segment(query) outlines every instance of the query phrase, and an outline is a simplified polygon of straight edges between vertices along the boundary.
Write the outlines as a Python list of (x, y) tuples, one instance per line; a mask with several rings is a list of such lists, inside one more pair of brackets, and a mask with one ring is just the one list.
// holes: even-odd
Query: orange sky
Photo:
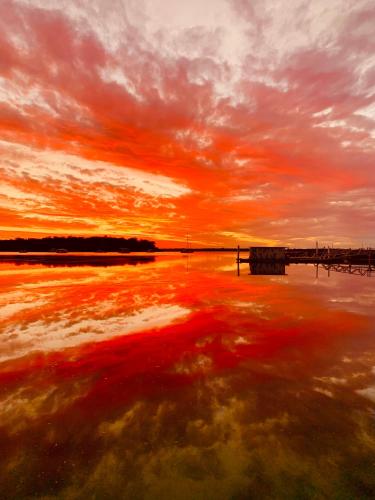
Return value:
[(375, 245), (375, 102), (375, 29), (375, 3), (358, 0), (305, 1), (251, 0), (110, 0), (1, 0), (0, 40), (0, 237), (107, 234), (148, 237), (163, 246), (184, 244), (186, 232), (195, 245), (284, 244), (295, 246), (322, 244), (349, 245)]

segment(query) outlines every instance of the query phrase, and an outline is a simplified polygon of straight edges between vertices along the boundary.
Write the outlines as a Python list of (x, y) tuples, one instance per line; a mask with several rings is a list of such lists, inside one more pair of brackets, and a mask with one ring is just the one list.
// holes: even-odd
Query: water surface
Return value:
[(0, 263), (0, 498), (194, 499), (288, 498), (374, 498), (375, 490), (375, 278), (320, 271), (317, 279), (314, 266), (288, 266), (285, 275), (255, 276), (244, 264), (238, 277), (232, 254), (159, 255), (147, 262), (120, 265), (59, 267), (55, 265)]

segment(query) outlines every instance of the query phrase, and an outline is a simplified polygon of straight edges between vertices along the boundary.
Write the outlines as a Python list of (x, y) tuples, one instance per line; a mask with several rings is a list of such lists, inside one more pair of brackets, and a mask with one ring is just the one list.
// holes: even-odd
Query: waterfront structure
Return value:
[(249, 258), (253, 261), (284, 261), (286, 257), (286, 247), (254, 247), (254, 246), (250, 248)]

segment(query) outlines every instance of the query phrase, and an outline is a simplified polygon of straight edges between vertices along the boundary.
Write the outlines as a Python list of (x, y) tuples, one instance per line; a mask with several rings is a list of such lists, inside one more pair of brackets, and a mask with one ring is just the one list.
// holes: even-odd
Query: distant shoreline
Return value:
[(21, 253), (42, 252), (64, 254), (74, 252), (111, 252), (128, 253), (136, 251), (141, 252), (154, 251), (156, 248), (155, 242), (150, 240), (134, 238), (127, 238), (108, 236), (95, 236), (89, 237), (67, 236), (52, 236), (41, 238), (24, 238), (6, 239), (0, 240), (0, 252), (17, 252)]
[[(22, 255), (35, 254), (58, 255), (61, 259), (64, 255), (77, 254), (93, 254), (103, 256), (107, 254), (125, 255), (141, 253), (148, 253), (153, 254), (171, 252), (179, 253), (184, 252), (187, 250), (191, 253), (200, 252), (249, 252), (250, 247), (218, 247), (214, 248), (210, 247), (198, 247), (194, 248), (178, 247), (164, 248), (142, 249), (104, 250), (61, 249), (43, 250), (35, 250), (31, 249), (13, 250), (2, 249), (0, 240), (0, 256), (3, 254)], [(302, 252), (308, 253), (312, 256), (316, 255), (316, 247), (292, 248), (285, 247), (286, 251), (290, 256)], [(335, 248), (330, 251), (337, 254), (351, 252), (364, 253), (375, 252), (375, 249), (353, 248)], [(318, 249), (318, 253), (320, 253), (328, 250), (324, 248)], [(269, 249), (274, 247), (265, 247)]]
[[(157, 255), (170, 253), (184, 255), (187, 249), (182, 248), (175, 248), (159, 249), (155, 248), (151, 251), (103, 252), (68, 251), (60, 252), (37, 252), (33, 251), (11, 252), (0, 252), (0, 263), (12, 263), (18, 265), (25, 265), (39, 264), (52, 267), (57, 266), (69, 267), (78, 266), (102, 266), (133, 265), (154, 262)], [(375, 249), (318, 249), (314, 248), (300, 249), (282, 249), (283, 256), (272, 257), (264, 255), (240, 257), (240, 253), (249, 252), (249, 248), (223, 248), (189, 248), (187, 253), (232, 253), (237, 255), (237, 267), (241, 264), (281, 264), (285, 265), (294, 264), (357, 264), (374, 266), (375, 260)], [(271, 251), (273, 247), (268, 247)]]

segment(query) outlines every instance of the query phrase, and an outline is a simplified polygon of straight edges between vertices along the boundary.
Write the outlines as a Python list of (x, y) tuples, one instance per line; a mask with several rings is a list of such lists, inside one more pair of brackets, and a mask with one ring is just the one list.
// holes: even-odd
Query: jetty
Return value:
[(286, 267), (290, 264), (314, 264), (316, 268), (316, 276), (318, 278), (319, 268), (326, 270), (329, 276), (331, 271), (370, 277), (375, 275), (375, 249), (368, 248), (352, 249), (334, 249), (331, 247), (318, 248), (318, 244), (316, 248), (292, 249), (285, 247), (249, 247), (249, 256), (246, 258), (241, 258), (240, 253), (243, 249), (237, 248), (237, 275), (240, 276), (240, 264), (245, 263), (249, 264), (250, 275), (285, 275)]
[(370, 265), (375, 264), (375, 249), (369, 248), (350, 249), (325, 247), (321, 248), (309, 248), (299, 249), (284, 247), (250, 247), (248, 257), (244, 258), (240, 257), (241, 250), (238, 246), (237, 253), (237, 263), (269, 263), (282, 262), (286, 264), (310, 263), (319, 264), (357, 264)]

